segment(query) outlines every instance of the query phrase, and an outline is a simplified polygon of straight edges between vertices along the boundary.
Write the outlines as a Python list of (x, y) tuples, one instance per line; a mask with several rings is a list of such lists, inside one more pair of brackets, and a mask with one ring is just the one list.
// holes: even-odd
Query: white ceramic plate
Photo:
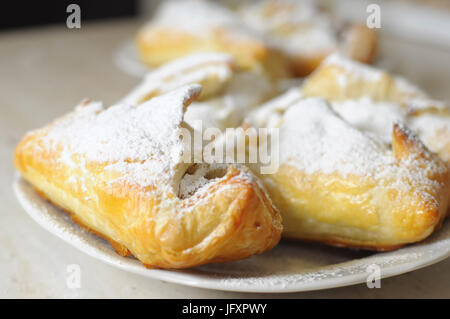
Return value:
[(381, 278), (385, 278), (404, 273), (430, 265), (450, 256), (450, 222), (445, 222), (443, 228), (424, 241), (389, 253), (371, 253), (348, 249), (327, 247), (322, 245), (293, 242), (282, 242), (271, 251), (245, 260), (229, 263), (213, 264), (192, 269), (175, 271), (150, 269), (145, 268), (135, 258), (118, 256), (108, 243), (96, 236), (85, 231), (72, 222), (67, 215), (47, 201), (40, 197), (32, 187), (20, 177), (16, 177), (13, 186), (18, 199), (28, 214), (39, 224), (50, 232), (77, 248), (91, 256), (121, 269), (155, 279), (191, 286), (221, 290), (248, 292), (293, 292), (323, 289), (343, 286), (366, 282), (369, 274), (368, 267), (374, 264), (380, 267)]

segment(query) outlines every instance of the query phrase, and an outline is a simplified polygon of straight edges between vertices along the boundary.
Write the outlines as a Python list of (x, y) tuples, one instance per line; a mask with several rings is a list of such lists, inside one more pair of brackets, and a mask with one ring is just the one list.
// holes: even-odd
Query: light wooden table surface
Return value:
[[(113, 268), (84, 254), (45, 231), (28, 217), (15, 198), (11, 187), (14, 174), (12, 159), (13, 148), (26, 131), (41, 126), (70, 110), (85, 96), (112, 104), (140, 81), (123, 73), (114, 65), (113, 54), (124, 42), (132, 37), (140, 22), (122, 20), (83, 25), (80, 30), (70, 30), (62, 26), (57, 26), (0, 33), (0, 247), (0, 297), (53, 298), (226, 298), (263, 298), (267, 297), (304, 298), (355, 298), (359, 297), (376, 298), (406, 297), (419, 298), (450, 298), (450, 259), (426, 268), (396, 277), (382, 280), (380, 289), (368, 289), (365, 284), (322, 291), (279, 295), (234, 293), (192, 288), (145, 278)], [(437, 97), (450, 99), (450, 53), (437, 47), (418, 49), (416, 44), (404, 43), (394, 38), (385, 37), (382, 42), (381, 55), (382, 63), (399, 72), (407, 75)], [(68, 264), (79, 264), (81, 268), (81, 289), (68, 289), (66, 283), (67, 269)]]

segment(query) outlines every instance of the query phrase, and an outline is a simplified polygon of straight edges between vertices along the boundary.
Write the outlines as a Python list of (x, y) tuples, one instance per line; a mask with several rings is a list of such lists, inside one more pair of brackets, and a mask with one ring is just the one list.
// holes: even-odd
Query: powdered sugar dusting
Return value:
[(159, 68), (149, 73), (144, 81), (121, 101), (137, 105), (153, 95), (158, 95), (169, 91), (187, 84), (198, 83), (203, 84), (203, 89), (201, 99), (191, 104), (187, 110), (184, 119), (190, 126), (199, 131), (208, 128), (217, 128), (224, 130), (229, 127), (236, 127), (240, 125), (243, 119), (252, 109), (272, 96), (275, 92), (275, 88), (266, 76), (251, 71), (237, 70), (234, 66), (234, 59), (227, 54), (215, 53), (199, 53), (178, 59)]
[(417, 131), (420, 136), (429, 147), (434, 151), (440, 153), (444, 160), (449, 161), (450, 143), (450, 116), (442, 116), (434, 114), (423, 114), (419, 116), (411, 118), (410, 122), (413, 129)]
[(238, 11), (245, 23), (253, 29), (265, 34), (270, 43), (292, 56), (326, 54), (337, 49), (338, 44), (338, 40), (335, 23), (333, 17), (321, 10), (315, 1), (303, 1), (279, 0), (277, 1), (256, 1), (248, 2), (238, 8)]
[(392, 140), (392, 128), (394, 123), (398, 121), (404, 121), (406, 118), (406, 110), (395, 103), (382, 103), (374, 101), (368, 97), (364, 97), (357, 100), (347, 100), (340, 102), (334, 102), (331, 104), (334, 111), (344, 119), (355, 127), (365, 132), (369, 132), (379, 137), (386, 143), (390, 144)]
[(229, 81), (233, 74), (234, 60), (228, 54), (212, 53), (197, 53), (178, 59), (166, 64), (147, 74), (143, 82), (123, 99), (122, 102), (133, 104), (138, 104), (155, 95), (159, 95), (180, 87), (191, 84), (197, 83), (201, 84), (205, 81), (212, 81), (215, 83), (223, 84)]
[(208, 52), (199, 52), (173, 61), (153, 71), (146, 76), (146, 80), (150, 81), (154, 79), (160, 79), (168, 77), (175, 77), (181, 73), (185, 72), (189, 70), (196, 69), (202, 66), (207, 65), (221, 65), (230, 67), (234, 65), (234, 59), (229, 55), (224, 53)]
[(230, 80), (221, 92), (209, 98), (194, 102), (189, 107), (185, 115), (185, 121), (195, 129), (200, 130), (199, 124), (201, 123), (203, 129), (210, 128), (218, 128), (223, 131), (227, 128), (239, 127), (246, 115), (273, 95), (274, 90), (267, 78), (252, 72), (243, 72), (236, 72), (232, 74)]
[(269, 128), (276, 127), (279, 123), (282, 117), (288, 108), (299, 101), (302, 97), (301, 91), (297, 88), (293, 88), (278, 97), (271, 100), (267, 102), (252, 112), (247, 116), (247, 121), (253, 125), (257, 127), (264, 127)]
[(175, 175), (174, 168), (179, 164), (183, 150), (183, 146), (180, 140), (179, 131), (183, 116), (185, 106), (189, 100), (200, 92), (201, 87), (197, 85), (191, 85), (153, 99), (137, 107), (129, 104), (117, 104), (105, 110), (99, 108), (97, 102), (86, 106), (78, 107), (75, 112), (56, 123), (50, 131), (48, 136), (50, 141), (63, 147), (61, 160), (69, 164), (74, 154), (82, 154), (86, 160), (107, 164), (106, 169), (116, 170), (125, 174), (128, 182), (142, 186), (148, 186), (154, 183), (154, 178), (161, 178), (167, 182)]
[(169, 30), (178, 30), (182, 32), (194, 34), (197, 36), (210, 36), (214, 30), (231, 30), (233, 35), (237, 39), (247, 40), (250, 37), (254, 37), (255, 33), (244, 25), (243, 23), (234, 12), (219, 4), (210, 1), (188, 0), (172, 0), (163, 2), (155, 16), (147, 27), (150, 28), (156, 27), (161, 28), (166, 28)]
[(336, 66), (344, 69), (347, 74), (340, 74), (337, 79), (338, 83), (341, 87), (345, 87), (348, 83), (349, 77), (354, 77), (362, 79), (365, 81), (374, 82), (380, 81), (384, 77), (391, 77), (395, 84), (397, 90), (401, 91), (403, 95), (409, 99), (417, 99), (417, 105), (421, 100), (424, 104), (426, 100), (430, 100), (422, 90), (401, 76), (391, 76), (385, 71), (351, 59), (346, 57), (340, 53), (333, 53), (325, 59), (322, 65), (325, 66), (329, 65)]
[(331, 65), (338, 66), (342, 68), (347, 72), (352, 74), (353, 76), (357, 76), (367, 80), (376, 82), (380, 80), (385, 73), (382, 71), (359, 62), (350, 59), (339, 53), (333, 53), (326, 58), (322, 63), (322, 66)]
[(382, 165), (393, 161), (393, 156), (383, 156), (389, 152), (386, 145), (374, 139), (370, 139), (363, 133), (351, 126), (339, 117), (325, 101), (321, 99), (312, 98), (303, 100), (290, 108), (285, 114), (283, 123), (280, 129), (280, 153), (282, 162), (291, 162), (308, 174), (312, 174), (318, 171), (328, 174), (338, 171), (343, 174), (357, 174), (363, 176), (374, 171), (377, 165)]
[(425, 110), (435, 109), (436, 110), (445, 112), (450, 113), (450, 109), (449, 104), (442, 101), (434, 100), (427, 97), (417, 97), (407, 101), (407, 106), (410, 111), (413, 112)]
[(449, 153), (450, 119), (449, 121), (450, 109), (446, 102), (434, 100), (418, 87), (400, 76), (393, 76), (386, 72), (351, 60), (338, 54), (332, 54), (322, 64), (326, 66), (338, 66), (344, 69), (335, 79), (338, 85), (345, 86), (344, 82), (348, 82), (353, 79), (360, 81), (362, 88), (368, 81), (377, 81), (384, 77), (383, 83), (393, 85), (394, 91), (384, 97), (377, 96), (375, 101), (370, 92), (362, 93), (362, 97), (358, 99), (350, 99), (342, 101), (331, 101), (333, 109), (348, 122), (367, 133), (371, 133), (380, 138), (385, 142), (390, 143), (390, 137), (392, 130), (392, 122), (401, 121), (406, 123), (418, 133), (420, 137), (432, 151), (437, 152), (444, 160), (448, 160)]
[[(194, 172), (186, 172), (186, 173), (181, 180), (179, 190), (179, 197), (184, 198), (188, 197), (192, 195), (210, 183), (219, 180), (225, 173), (227, 169), (227, 164), (196, 164)], [(219, 171), (223, 174), (220, 174), (208, 176), (209, 173), (213, 173)]]
[[(430, 179), (430, 172), (441, 172), (447, 168), (441, 163), (427, 162), (426, 168), (419, 164), (420, 158), (412, 152), (407, 159), (402, 160), (402, 165), (397, 161), (390, 146), (377, 137), (365, 133), (355, 128), (335, 113), (325, 100), (318, 98), (310, 98), (301, 101), (290, 108), (285, 114), (280, 130), (280, 164), (287, 163), (308, 174), (320, 173), (327, 174), (337, 173), (345, 177), (349, 175), (376, 181), (385, 187), (390, 187), (407, 191), (417, 192), (421, 197), (434, 201), (433, 197), (428, 194), (433, 187), (440, 187), (439, 182)], [(408, 129), (404, 128), (405, 134), (412, 134)]]

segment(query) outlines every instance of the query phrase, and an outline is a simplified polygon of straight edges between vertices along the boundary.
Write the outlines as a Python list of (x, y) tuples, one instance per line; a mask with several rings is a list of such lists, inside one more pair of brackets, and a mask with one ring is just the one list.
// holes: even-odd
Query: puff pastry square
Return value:
[(186, 268), (212, 262), (224, 262), (248, 257), (266, 251), (278, 243), (281, 233), (281, 218), (262, 188), (256, 182), (253, 174), (246, 169), (235, 165), (192, 164), (183, 160), (185, 149), (180, 134), (185, 109), (190, 102), (200, 95), (200, 86), (193, 85), (180, 88), (154, 98), (138, 106), (122, 103), (104, 109), (100, 102), (84, 102), (71, 113), (42, 128), (28, 133), (17, 147), (15, 153), (15, 165), (22, 177), (32, 184), (43, 196), (69, 213), (76, 222), (108, 240), (120, 255), (132, 254), (148, 267), (174, 268)]
[[(279, 128), (279, 170), (273, 174), (260, 175), (272, 199), (282, 214), (284, 226), (283, 236), (287, 238), (317, 241), (333, 245), (378, 250), (390, 250), (424, 239), (440, 226), (446, 215), (450, 193), (449, 168), (437, 155), (428, 150), (416, 136), (405, 126), (399, 123), (391, 125), (391, 141), (387, 143), (377, 135), (358, 129), (337, 114), (326, 100), (319, 98), (304, 98), (303, 92), (298, 89), (293, 89), (280, 97), (269, 102), (250, 115), (248, 121), (254, 125)], [(256, 174), (260, 169), (257, 165), (252, 168)]]

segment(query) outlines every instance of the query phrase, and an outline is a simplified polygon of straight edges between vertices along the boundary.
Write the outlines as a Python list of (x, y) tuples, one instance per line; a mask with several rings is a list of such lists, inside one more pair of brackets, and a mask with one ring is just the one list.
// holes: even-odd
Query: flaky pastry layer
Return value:
[[(175, 167), (177, 185), (169, 185), (148, 165), (143, 162), (127, 159), (120, 164), (93, 160), (86, 154), (75, 150), (83, 149), (84, 145), (67, 145), (51, 138), (57, 130), (71, 141), (73, 137), (66, 132), (89, 117), (92, 123), (113, 125), (107, 120), (101, 122), (100, 118), (112, 110), (98, 110), (96, 114), (85, 114), (77, 108), (78, 113), (70, 114), (43, 128), (29, 133), (17, 146), (14, 157), (15, 165), (22, 177), (30, 183), (46, 198), (69, 213), (76, 222), (108, 240), (119, 254), (136, 256), (146, 267), (173, 268), (186, 268), (213, 262), (223, 262), (245, 258), (272, 248), (279, 240), (282, 228), (280, 216), (263, 190), (254, 180), (251, 173), (246, 170), (232, 165), (218, 171), (213, 167), (201, 178), (205, 180), (205, 185), (181, 196), (180, 180), (193, 169), (188, 163)], [(116, 132), (114, 127), (105, 126), (103, 133), (105, 140), (99, 139), (100, 143), (91, 145), (99, 148), (91, 150), (101, 158), (115, 155), (103, 153), (109, 150), (108, 146), (103, 146), (110, 130), (112, 138), (123, 133), (110, 143), (120, 143), (120, 139), (128, 139), (127, 133), (122, 130)], [(144, 185), (134, 182), (131, 172), (136, 166), (149, 171), (145, 172), (156, 181)], [(168, 110), (173, 106), (155, 103), (139, 106), (151, 112), (160, 107)], [(190, 95), (182, 97), (185, 105), (198, 95), (198, 91), (190, 90)], [(136, 116), (135, 120), (151, 126), (155, 119)], [(150, 130), (141, 140), (134, 140), (140, 145), (145, 142), (146, 136), (155, 133)], [(117, 124), (127, 120), (126, 107), (122, 119), (117, 119)], [(68, 147), (74, 151), (68, 160), (66, 151)], [(175, 95), (167, 100), (164, 96), (159, 101), (174, 101)], [(88, 104), (80, 108), (94, 108)], [(132, 106), (128, 112), (137, 112)], [(89, 144), (89, 135), (85, 138)], [(111, 165), (118, 168), (111, 169)]]

